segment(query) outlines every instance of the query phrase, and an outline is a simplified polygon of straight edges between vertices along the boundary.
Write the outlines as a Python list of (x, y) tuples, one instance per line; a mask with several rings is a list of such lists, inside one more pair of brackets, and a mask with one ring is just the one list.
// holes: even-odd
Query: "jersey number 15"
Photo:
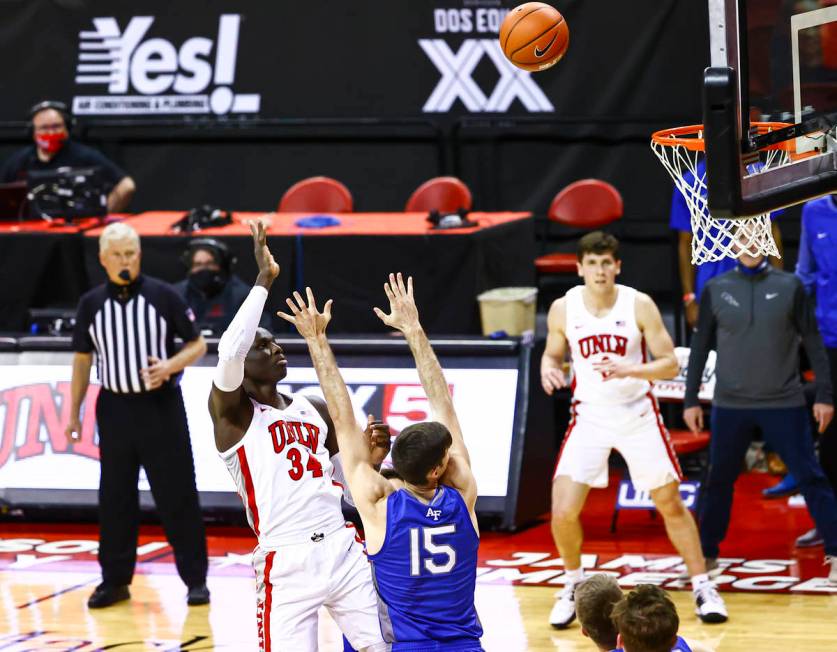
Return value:
[[(453, 524), (442, 526), (410, 529), (410, 564), (411, 576), (420, 576), (422, 566), (430, 573), (434, 575), (450, 573), (456, 562), (456, 551), (452, 546), (434, 543), (433, 539), (437, 536), (455, 533), (457, 527)], [(423, 559), (423, 565), (421, 560), (420, 541), (423, 546), (424, 550), (432, 556)], [(437, 563), (434, 557), (445, 556), (446, 560), (442, 563)]]

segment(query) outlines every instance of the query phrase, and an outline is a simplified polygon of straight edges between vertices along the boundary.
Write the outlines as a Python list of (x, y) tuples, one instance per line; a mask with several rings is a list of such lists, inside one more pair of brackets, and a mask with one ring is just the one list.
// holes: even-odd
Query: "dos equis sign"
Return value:
[(432, 9), (432, 37), (418, 39), (419, 48), (439, 72), (439, 79), (422, 107), (423, 113), (450, 113), (462, 107), (469, 113), (507, 113), (516, 102), (530, 113), (547, 113), (556, 111), (553, 104), (530, 73), (515, 67), (502, 53), (498, 38), (501, 23), (509, 10), (499, 6), (498, 0), (465, 0), (464, 5)]
[(212, 35), (196, 35), (178, 43), (154, 34), (155, 16), (135, 16), (121, 26), (115, 17), (97, 17), (92, 20), (92, 30), (80, 31), (75, 81), (77, 92), (96, 93), (76, 95), (73, 100), (73, 113), (82, 115), (171, 114), (198, 114), (259, 113), (260, 94), (238, 93), (234, 90), (241, 18), (240, 14), (224, 14), (219, 17), (217, 32)]

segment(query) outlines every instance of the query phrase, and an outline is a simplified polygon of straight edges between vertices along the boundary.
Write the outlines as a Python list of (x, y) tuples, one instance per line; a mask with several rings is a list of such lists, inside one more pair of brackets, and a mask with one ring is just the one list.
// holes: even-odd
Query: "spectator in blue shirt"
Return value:
[[(837, 196), (830, 195), (807, 202), (803, 208), (800, 243), (796, 274), (801, 280), (807, 293), (816, 299), (816, 320), (825, 346), (832, 378), (837, 378)], [(819, 449), (820, 463), (833, 489), (837, 494), (837, 426), (833, 421), (821, 436)], [(797, 546), (806, 547), (822, 544), (822, 539), (815, 528), (797, 539)]]
[[(692, 239), (691, 216), (687, 203), (680, 190), (675, 188), (672, 199), (670, 215), (670, 228), (678, 233), (678, 265), (683, 295), (683, 303), (686, 320), (690, 330), (696, 326), (698, 317), (698, 308), (702, 289), (710, 279), (735, 268), (737, 259), (729, 257), (695, 266), (691, 262), (691, 243)], [(775, 220), (772, 224), (772, 234), (780, 253), (782, 253), (781, 235)], [(697, 162), (696, 171), (698, 176), (704, 177), (706, 167), (704, 159)], [(781, 259), (770, 257), (771, 264), (778, 269), (782, 268)], [(694, 178), (688, 171), (684, 176), (687, 180)], [(773, 215), (779, 215), (782, 211), (776, 211)]]

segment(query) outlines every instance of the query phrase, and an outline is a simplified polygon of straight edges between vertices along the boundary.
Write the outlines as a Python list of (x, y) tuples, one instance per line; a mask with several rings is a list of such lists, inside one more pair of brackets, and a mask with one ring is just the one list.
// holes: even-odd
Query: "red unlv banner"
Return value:
[[(100, 459), (95, 427), (95, 418), (93, 410), (87, 410), (84, 416), (82, 435), (80, 441), (70, 444), (64, 435), (64, 429), (69, 419), (69, 410), (71, 403), (70, 382), (62, 381), (57, 383), (39, 382), (11, 387), (0, 392), (0, 409), (4, 414), (2, 433), (0, 440), (0, 468), (4, 467), (13, 454), (17, 462), (44, 455), (48, 446), (55, 455), (69, 453), (94, 460)], [(94, 405), (100, 386), (93, 385), (88, 389), (86, 401), (87, 405)]]

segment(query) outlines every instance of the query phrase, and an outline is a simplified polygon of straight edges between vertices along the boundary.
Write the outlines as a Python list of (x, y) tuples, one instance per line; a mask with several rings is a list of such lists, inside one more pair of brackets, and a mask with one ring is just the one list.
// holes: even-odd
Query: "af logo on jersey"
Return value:
[(438, 521), (441, 515), (441, 510), (435, 510), (431, 508), (433, 507), (429, 507), (426, 514), (427, 519), (432, 517), (434, 521)]

